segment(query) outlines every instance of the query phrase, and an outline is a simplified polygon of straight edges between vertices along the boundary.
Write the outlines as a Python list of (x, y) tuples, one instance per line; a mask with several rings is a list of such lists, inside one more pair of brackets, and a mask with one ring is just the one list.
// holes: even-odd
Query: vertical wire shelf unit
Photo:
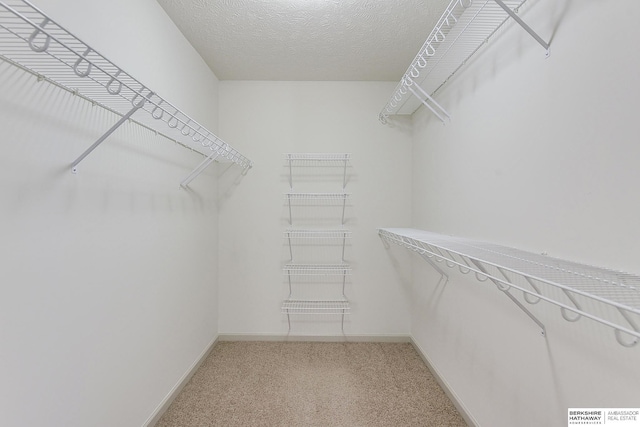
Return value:
[(545, 50), (547, 58), (549, 54), (549, 43), (545, 41), (517, 15), (520, 7), (528, 0), (452, 0), (449, 4), (404, 74), (388, 101), (379, 114), (379, 120), (385, 125), (390, 115), (412, 115), (420, 106), (424, 106), (443, 122), (452, 116), (434, 99), (435, 95), (502, 26), (511, 18), (533, 37)]
[(559, 307), (562, 318), (569, 322), (575, 322), (584, 317), (590, 319), (613, 329), (616, 341), (623, 347), (635, 347), (640, 341), (640, 276), (564, 260), (489, 243), (443, 235), (415, 229), (381, 228), (378, 233), (385, 243), (393, 243), (418, 253), (442, 275), (447, 276), (436, 264), (442, 263), (451, 268), (457, 267), (462, 274), (473, 273), (478, 281), (490, 281), (542, 328), (542, 336), (546, 335), (544, 324), (511, 293), (512, 289), (522, 294), (524, 301), (531, 306), (543, 300)]
[[(341, 329), (344, 334), (344, 316), (350, 314), (350, 305), (345, 293), (347, 277), (351, 275), (352, 270), (349, 264), (345, 262), (345, 251), (348, 240), (352, 238), (352, 232), (344, 227), (346, 203), (350, 196), (345, 190), (347, 183), (347, 169), (351, 156), (347, 153), (285, 153), (289, 175), (288, 179), (290, 191), (284, 194), (288, 207), (290, 228), (284, 231), (284, 237), (288, 247), (290, 260), (282, 269), (288, 284), (288, 296), (281, 306), (281, 312), (287, 316), (288, 328), (291, 332), (291, 315), (341, 315)], [(326, 167), (328, 166), (341, 168), (342, 192), (294, 192), (294, 167)], [(340, 228), (294, 228), (294, 214), (292, 208), (295, 204), (328, 206), (337, 205), (340, 209)], [(336, 299), (315, 300), (294, 298), (294, 285), (298, 279), (305, 278), (319, 278), (341, 284), (342, 294)], [(340, 254), (333, 257), (340, 262), (332, 263), (296, 263), (296, 243), (313, 247), (324, 246), (339, 248)]]
[[(214, 161), (233, 163), (243, 168), (243, 173), (253, 166), (251, 161), (202, 125), (108, 59), (53, 20), (27, 0), (0, 0), (0, 59), (36, 76), (38, 81), (46, 81), (91, 103), (99, 106), (121, 117), (117, 122), (79, 156), (71, 165), (72, 171), (77, 172), (77, 165), (120, 126), (128, 121), (132, 121), (203, 157), (202, 161), (180, 184), (184, 188)], [(141, 110), (146, 114), (134, 114)]]

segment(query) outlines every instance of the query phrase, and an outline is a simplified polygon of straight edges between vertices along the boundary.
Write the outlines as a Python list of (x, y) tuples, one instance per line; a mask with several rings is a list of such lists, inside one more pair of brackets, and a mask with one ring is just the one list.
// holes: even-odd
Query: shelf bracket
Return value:
[(220, 156), (219, 152), (215, 151), (207, 157), (180, 183), (181, 188), (186, 188), (190, 182), (194, 180), (198, 176), (212, 163)]
[(546, 42), (530, 27), (510, 8), (501, 0), (494, 0), (496, 4), (497, 4), (527, 32), (543, 47), (545, 48), (547, 58), (550, 54), (550, 45)]
[(443, 285), (447, 283), (449, 278), (449, 277), (445, 272), (444, 270), (440, 268), (437, 264), (426, 255), (426, 253), (420, 253), (419, 251), (420, 256), (427, 262), (431, 265), (431, 267), (435, 270), (440, 274), (440, 278), (436, 286), (440, 286), (441, 281)]
[(115, 124), (107, 131), (71, 164), (73, 174), (77, 173), (77, 165), (94, 150), (116, 130), (123, 124), (128, 120), (129, 120), (134, 113), (144, 106), (145, 103), (150, 99), (154, 92), (148, 91), (150, 92), (137, 103), (133, 104), (133, 108), (127, 113)]
[[(406, 85), (407, 89), (425, 106), (439, 118), (444, 124), (445, 118), (440, 114), (436, 110), (433, 106), (426, 102), (427, 99), (436, 106), (440, 112), (450, 119), (450, 116), (445, 109), (441, 106), (415, 82), (410, 85)], [(411, 87), (413, 86), (417, 87), (424, 97), (422, 97)]]
[(487, 277), (508, 297), (532, 320), (540, 327), (542, 336), (546, 338), (546, 329), (543, 323), (539, 320), (515, 297), (509, 292), (510, 286), (510, 281), (501, 269), (499, 269), (505, 278), (504, 284), (502, 280), (498, 280), (490, 274), (487, 271), (481, 263), (473, 259), (469, 259), (476, 267), (480, 271)]

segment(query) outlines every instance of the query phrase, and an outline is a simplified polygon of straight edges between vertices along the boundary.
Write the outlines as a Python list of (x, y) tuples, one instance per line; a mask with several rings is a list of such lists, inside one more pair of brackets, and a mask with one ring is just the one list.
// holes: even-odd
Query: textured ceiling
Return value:
[(157, 0), (220, 80), (329, 80), (392, 81), (400, 79), (450, 0)]

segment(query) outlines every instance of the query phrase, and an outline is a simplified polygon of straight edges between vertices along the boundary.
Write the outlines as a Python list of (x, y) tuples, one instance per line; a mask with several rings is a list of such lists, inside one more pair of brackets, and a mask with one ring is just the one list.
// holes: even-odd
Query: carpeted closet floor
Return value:
[(244, 342), (219, 342), (155, 427), (258, 426), (340, 426), (349, 427), (364, 426), (467, 426), (412, 346), (407, 343)]

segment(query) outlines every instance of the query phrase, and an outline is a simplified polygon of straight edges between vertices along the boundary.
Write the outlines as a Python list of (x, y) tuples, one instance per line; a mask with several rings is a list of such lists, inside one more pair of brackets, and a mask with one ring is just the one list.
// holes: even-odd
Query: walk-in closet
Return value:
[(640, 3), (632, 0), (275, 0), (271, 1), (163, 0), (0, 0), (0, 427), (371, 426), (640, 426), (640, 180), (638, 131)]

